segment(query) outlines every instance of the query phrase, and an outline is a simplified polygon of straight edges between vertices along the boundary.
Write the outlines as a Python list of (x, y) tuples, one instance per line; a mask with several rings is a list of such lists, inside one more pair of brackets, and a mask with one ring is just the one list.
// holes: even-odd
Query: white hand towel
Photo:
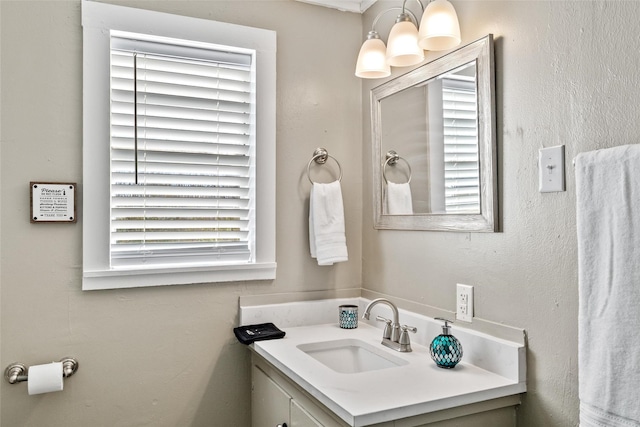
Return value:
[(575, 160), (577, 207), (578, 260), (579, 278), (579, 375), (580, 427), (622, 426), (633, 427), (640, 425), (640, 332), (640, 144), (582, 153)]
[(311, 187), (309, 217), (309, 236), (311, 257), (316, 258), (319, 265), (331, 265), (337, 262), (348, 261), (348, 256), (346, 242), (343, 201), (339, 180), (328, 184), (314, 183)]
[(386, 192), (387, 211), (385, 212), (389, 215), (409, 215), (413, 214), (411, 190), (409, 183), (405, 183), (397, 184), (399, 183), (388, 182)]

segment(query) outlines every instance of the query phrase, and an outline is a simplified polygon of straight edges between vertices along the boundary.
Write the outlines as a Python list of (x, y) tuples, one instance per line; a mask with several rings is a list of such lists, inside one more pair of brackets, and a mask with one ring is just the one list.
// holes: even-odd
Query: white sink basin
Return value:
[(338, 340), (301, 344), (296, 347), (302, 351), (336, 372), (350, 374), (396, 367), (408, 364), (408, 362), (392, 355), (382, 348), (378, 348), (366, 342), (356, 339), (340, 339)]

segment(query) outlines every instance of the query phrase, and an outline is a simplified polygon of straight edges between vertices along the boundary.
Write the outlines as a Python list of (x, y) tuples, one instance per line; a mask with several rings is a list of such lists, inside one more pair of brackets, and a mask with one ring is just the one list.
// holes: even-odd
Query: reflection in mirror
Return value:
[[(398, 155), (396, 151), (391, 150), (386, 153), (386, 159), (382, 167), (382, 174), (386, 185), (385, 200), (384, 208), (389, 215), (405, 215), (414, 213), (413, 206), (413, 198), (410, 185), (412, 177), (411, 165), (403, 158)], [(405, 173), (406, 177), (403, 182), (398, 183), (391, 180), (387, 175), (397, 175), (393, 168), (402, 160), (405, 164)], [(389, 173), (387, 170), (389, 167)]]
[[(413, 211), (407, 213), (464, 214), (480, 214), (478, 151), (476, 73), (476, 60), (446, 73), (380, 100), (382, 124), (382, 152), (399, 150), (412, 160), (411, 164), (404, 158), (407, 165), (397, 165), (388, 158), (382, 174), (385, 179), (395, 183), (406, 181), (407, 168), (415, 167), (416, 175), (410, 188)], [(385, 214), (394, 214), (394, 199), (387, 198), (383, 208)]]
[(493, 58), (493, 41), (490, 35), (478, 41), (466, 46), (373, 89), (372, 94), (372, 131), (374, 142), (374, 199), (376, 203), (375, 228), (469, 231), (497, 231), (495, 215), (497, 205), (495, 160)]

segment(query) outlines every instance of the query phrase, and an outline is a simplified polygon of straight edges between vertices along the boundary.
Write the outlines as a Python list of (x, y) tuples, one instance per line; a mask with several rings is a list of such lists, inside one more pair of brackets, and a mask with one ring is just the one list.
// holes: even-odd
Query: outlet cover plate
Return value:
[(461, 284), (457, 284), (456, 291), (456, 319), (460, 321), (472, 322), (473, 315), (473, 286)]

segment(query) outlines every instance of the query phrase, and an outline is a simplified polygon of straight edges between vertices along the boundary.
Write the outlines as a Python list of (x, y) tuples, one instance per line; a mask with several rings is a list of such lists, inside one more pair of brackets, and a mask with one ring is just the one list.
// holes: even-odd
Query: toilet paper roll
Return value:
[(61, 362), (55, 362), (48, 364), (30, 366), (28, 370), (28, 394), (31, 395), (54, 392), (63, 390), (63, 368)]

